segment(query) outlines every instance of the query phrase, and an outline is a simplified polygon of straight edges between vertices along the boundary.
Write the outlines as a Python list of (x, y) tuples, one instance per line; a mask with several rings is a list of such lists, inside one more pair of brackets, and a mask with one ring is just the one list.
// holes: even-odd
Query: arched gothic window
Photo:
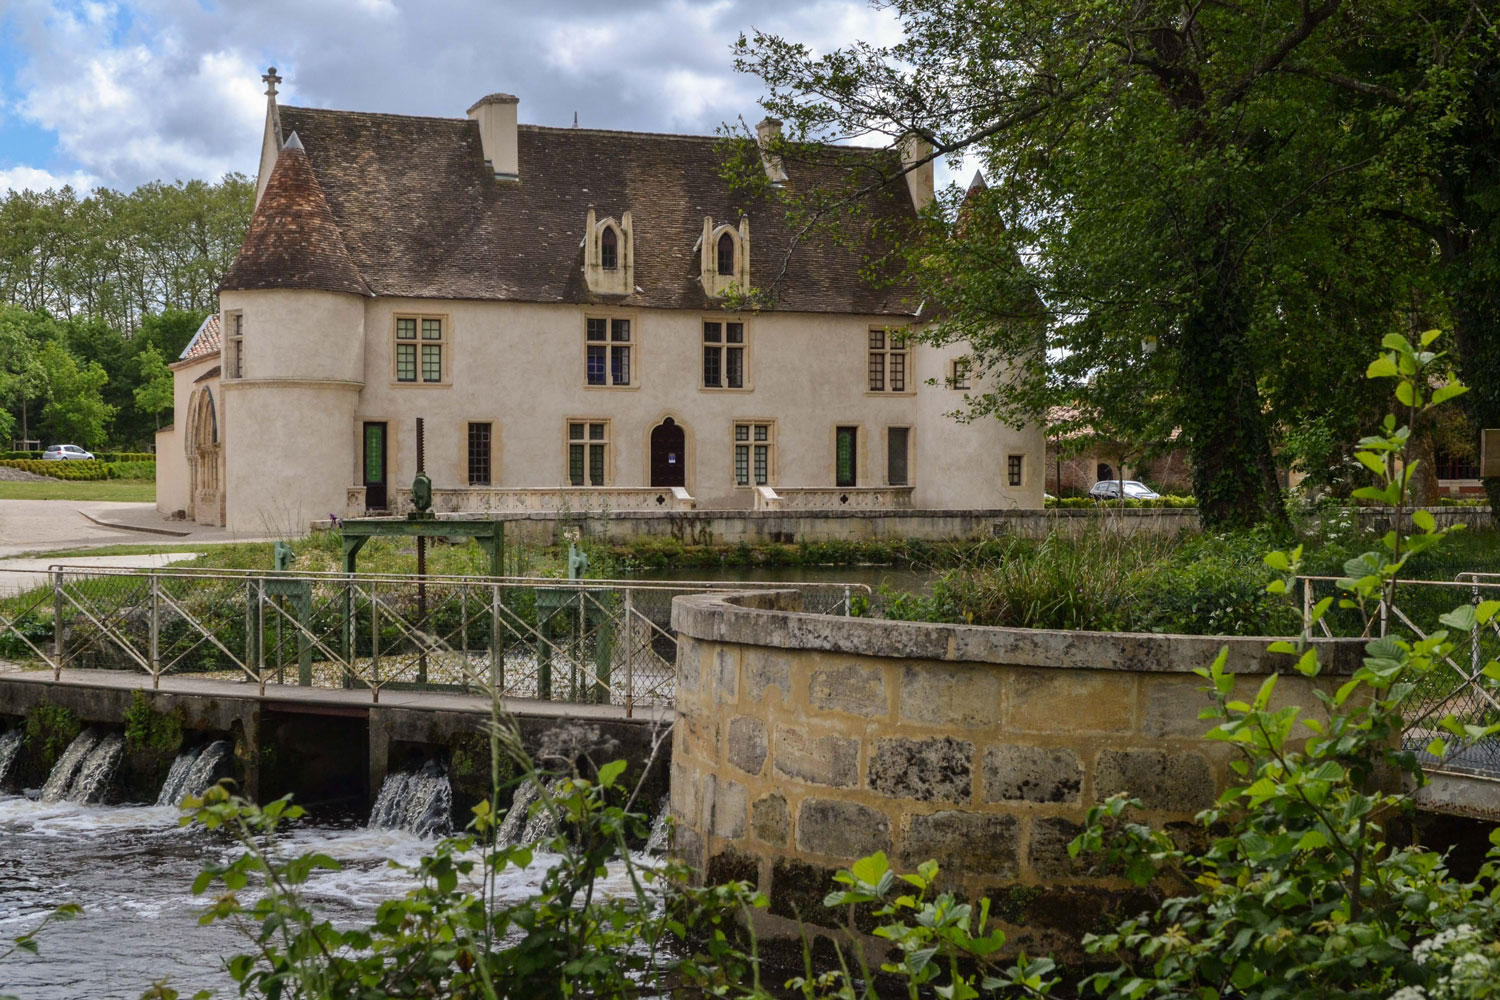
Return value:
[(618, 236), (613, 226), (606, 226), (601, 234), (600, 245), (600, 266), (607, 270), (615, 270), (619, 267)]
[(735, 253), (736, 249), (734, 237), (726, 231), (720, 237), (717, 244), (717, 272), (721, 275), (733, 275), (735, 271)]

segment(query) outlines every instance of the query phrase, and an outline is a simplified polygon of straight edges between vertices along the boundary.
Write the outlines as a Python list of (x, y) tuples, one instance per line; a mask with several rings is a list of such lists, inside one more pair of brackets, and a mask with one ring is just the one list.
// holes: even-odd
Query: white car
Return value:
[(47, 461), (74, 460), (95, 460), (95, 455), (77, 446), (69, 444), (49, 446), (42, 455), (42, 460)]
[(1161, 495), (1138, 481), (1130, 480), (1105, 480), (1094, 483), (1088, 494), (1095, 499), (1115, 499), (1120, 497), (1123, 487), (1123, 496), (1127, 499), (1158, 499)]

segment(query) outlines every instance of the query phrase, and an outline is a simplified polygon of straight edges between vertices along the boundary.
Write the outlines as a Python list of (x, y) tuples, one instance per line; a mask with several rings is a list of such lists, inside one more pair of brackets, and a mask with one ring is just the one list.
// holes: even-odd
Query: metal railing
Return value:
[(163, 676), (180, 675), (255, 683), (263, 694), (270, 683), (366, 689), (377, 702), (382, 690), (401, 688), (499, 692), (503, 697), (624, 705), (670, 705), (674, 697), (676, 638), (670, 627), (671, 599), (682, 594), (765, 589), (800, 590), (806, 611), (848, 615), (853, 595), (870, 596), (868, 585), (837, 584), (582, 580), (214, 570), (183, 568), (125, 569), (56, 565), (36, 572), (36, 585), (0, 602), (0, 659), (24, 660), (59, 677), (64, 669), (105, 669), (144, 672), (157, 688)]
[[(1402, 704), (1404, 746), (1421, 754), (1425, 766), (1500, 774), (1500, 740), (1491, 738), (1472, 742), (1456, 739), (1439, 724), (1450, 716), (1463, 725), (1487, 726), (1500, 721), (1500, 685), (1482, 672), (1489, 663), (1500, 658), (1500, 620), (1462, 630), (1439, 622), (1441, 616), (1464, 604), (1477, 605), (1484, 600), (1500, 600), (1500, 573), (1463, 573), (1454, 581), (1401, 580), (1397, 582), (1391, 601), (1379, 600), (1363, 610), (1339, 607), (1339, 597), (1350, 596), (1337, 588), (1338, 577), (1301, 576), (1304, 610), (1310, 610), (1319, 599), (1334, 595), (1336, 599), (1319, 625), (1326, 636), (1374, 637), (1398, 633), (1410, 639), (1426, 639), (1433, 630), (1445, 629), (1456, 646), (1418, 684)], [(1426, 752), (1434, 737), (1442, 737), (1448, 745), (1440, 758)]]

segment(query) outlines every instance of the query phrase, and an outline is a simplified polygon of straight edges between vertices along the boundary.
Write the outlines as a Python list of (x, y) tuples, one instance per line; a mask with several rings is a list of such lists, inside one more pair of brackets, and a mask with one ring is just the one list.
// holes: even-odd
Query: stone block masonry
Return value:
[(772, 901), (757, 930), (770, 939), (841, 922), (821, 905), (834, 871), (871, 852), (884, 851), (904, 871), (932, 858), (942, 867), (941, 882), (974, 900), (988, 897), (1015, 944), (1077, 958), (1081, 935), (1153, 901), (1151, 896), (1067, 853), (1091, 806), (1120, 791), (1142, 799), (1145, 820), (1159, 826), (1189, 823), (1230, 781), (1231, 747), (1203, 738), (1204, 681), (1192, 675), (1227, 645), (1229, 668), (1248, 697), (1269, 673), (1280, 672), (1276, 703), (1295, 703), (1321, 718), (1313, 685), (1334, 686), (1357, 667), (1363, 650), (1359, 640), (1319, 641), (1326, 674), (1313, 682), (1290, 670), (1290, 659), (1265, 652), (1270, 639), (1057, 632), (904, 623), (802, 614), (794, 592), (680, 597), (674, 602), (673, 625), (681, 635), (671, 795), (679, 853), (702, 873), (735, 871), (756, 880)]

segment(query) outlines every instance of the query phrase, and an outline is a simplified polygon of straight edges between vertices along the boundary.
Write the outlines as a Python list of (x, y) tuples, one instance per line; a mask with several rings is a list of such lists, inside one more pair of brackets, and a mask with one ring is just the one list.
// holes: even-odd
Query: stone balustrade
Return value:
[(843, 489), (800, 487), (777, 487), (761, 486), (754, 489), (754, 510), (835, 510), (839, 509), (870, 510), (911, 509), (913, 486), (851, 488)]
[(866, 854), (883, 850), (902, 871), (932, 858), (942, 866), (944, 884), (976, 900), (988, 897), (1014, 948), (1077, 957), (1080, 934), (1154, 900), (1121, 879), (1099, 876), (1066, 852), (1091, 805), (1123, 791), (1142, 799), (1146, 821), (1188, 831), (1193, 814), (1210, 805), (1229, 780), (1230, 746), (1203, 738), (1204, 681), (1191, 672), (1210, 663), (1222, 645), (1247, 696), (1272, 672), (1282, 672), (1276, 698), (1321, 713), (1313, 688), (1330, 689), (1358, 665), (1361, 641), (1319, 640), (1325, 675), (1312, 681), (1290, 670), (1290, 658), (1265, 652), (1269, 639), (1069, 632), (937, 625), (802, 614), (791, 592), (678, 597), (671, 618), (680, 639), (671, 792), (677, 851), (710, 880), (746, 879), (768, 893), (770, 913), (756, 917), (764, 941), (799, 934), (799, 919), (812, 926), (842, 922), (821, 905), (835, 870)]
[[(434, 488), (432, 508), (437, 513), (469, 514), (555, 512), (599, 513), (617, 511), (682, 511), (695, 509), (695, 499), (682, 487), (648, 488), (621, 487), (557, 488), (502, 488), (468, 487), (464, 488)], [(406, 513), (412, 509), (410, 488), (399, 488), (393, 491), (393, 508), (396, 513)]]

